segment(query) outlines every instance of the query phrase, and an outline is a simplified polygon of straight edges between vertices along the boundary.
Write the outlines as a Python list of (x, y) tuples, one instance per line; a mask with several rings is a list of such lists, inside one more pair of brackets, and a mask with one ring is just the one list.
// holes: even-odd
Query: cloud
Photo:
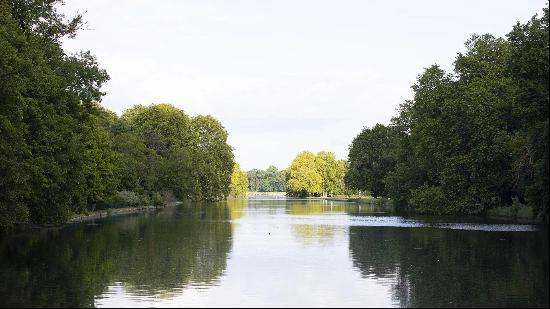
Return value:
[(76, 39), (63, 42), (67, 51), (91, 50), (112, 78), (105, 86), (104, 106), (119, 113), (135, 104), (169, 102), (191, 115), (209, 114), (219, 119), (228, 130), (237, 159), (244, 169), (274, 165), (284, 169), (298, 152), (305, 149), (334, 151), (341, 159), (347, 157), (348, 145), (364, 126), (372, 126), (377, 123), (388, 123), (398, 105), (412, 96), (410, 86), (425, 67), (437, 62), (445, 68), (451, 67), (456, 53), (463, 50), (463, 42), (474, 32), (504, 35), (518, 19), (525, 20), (545, 6), (545, 0), (528, 2), (506, 1), (490, 1), (454, 4), (429, 1), (420, 3), (363, 1), (347, 1), (343, 4), (332, 1), (162, 1), (156, 2), (141, 0), (94, 1), (72, 0), (62, 9), (69, 14), (85, 10), (90, 30), (81, 32)]

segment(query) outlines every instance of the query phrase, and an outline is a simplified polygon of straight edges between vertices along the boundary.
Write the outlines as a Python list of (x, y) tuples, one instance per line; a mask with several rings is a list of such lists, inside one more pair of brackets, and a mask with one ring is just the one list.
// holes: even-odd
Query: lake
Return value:
[(156, 212), (114, 217), (56, 228), (0, 235), (0, 307), (80, 306), (85, 307), (140, 306), (184, 307), (290, 306), (389, 307), (547, 307), (549, 302), (548, 227), (544, 226), (520, 224), (506, 224), (473, 218), (402, 217), (387, 207), (321, 200), (277, 199), (231, 200), (214, 204), (186, 203)]

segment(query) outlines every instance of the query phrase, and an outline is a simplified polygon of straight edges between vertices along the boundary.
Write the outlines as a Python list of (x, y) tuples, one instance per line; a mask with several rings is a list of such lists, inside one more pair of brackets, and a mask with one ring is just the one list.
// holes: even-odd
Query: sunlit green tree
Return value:
[(245, 197), (248, 191), (248, 179), (247, 174), (240, 169), (240, 165), (235, 162), (233, 168), (232, 175), (231, 173), (231, 178), (230, 195), (236, 197)]
[(320, 195), (323, 191), (322, 185), (323, 183), (323, 177), (319, 174), (317, 166), (317, 157), (311, 152), (307, 151), (303, 151), (296, 156), (287, 170), (287, 193), (290, 195), (298, 195), (302, 196), (315, 195)]

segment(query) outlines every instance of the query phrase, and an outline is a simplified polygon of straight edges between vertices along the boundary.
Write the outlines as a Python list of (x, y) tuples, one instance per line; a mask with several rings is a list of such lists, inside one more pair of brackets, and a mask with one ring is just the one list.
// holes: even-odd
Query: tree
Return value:
[(286, 185), (285, 176), (283, 171), (279, 171), (274, 165), (270, 165), (264, 172), (261, 191), (266, 192), (284, 192), (286, 189)]
[(323, 191), (322, 187), (323, 177), (318, 173), (316, 155), (308, 151), (303, 151), (295, 157), (287, 171), (287, 193), (290, 195), (306, 196), (313, 195), (320, 195)]
[(250, 191), (257, 192), (262, 192), (260, 188), (261, 188), (262, 184), (262, 177), (263, 179), (262, 171), (258, 169), (253, 169), (247, 172), (249, 186), (248, 190)]
[(194, 165), (193, 170), (195, 178), (198, 182), (200, 190), (199, 195), (195, 196), (200, 199), (213, 200), (218, 200), (226, 198), (230, 191), (231, 175), (233, 168), (234, 158), (231, 147), (227, 143), (227, 132), (220, 122), (210, 116), (197, 116), (191, 119), (191, 130), (193, 135), (192, 144), (192, 153)]
[(135, 106), (124, 112), (121, 118), (126, 123), (130, 130), (141, 137), (148, 148), (156, 151), (161, 156), (166, 156), (171, 149), (190, 147), (192, 138), (191, 131), (191, 121), (185, 112), (169, 104), (163, 103), (161, 104), (154, 104), (147, 107), (140, 105)]
[(99, 157), (110, 157), (103, 133), (92, 118), (94, 102), (99, 102), (103, 93), (99, 90), (108, 77), (107, 73), (99, 67), (95, 58), (88, 52), (68, 56), (61, 47), (60, 40), (64, 37), (73, 37), (83, 23), (80, 14), (69, 20), (55, 8), (61, 1), (12, 0), (0, 2), (0, 114), (0, 173), (1, 177), (0, 186), (0, 226), (10, 226), (16, 223), (32, 222), (42, 224), (64, 222), (72, 212), (79, 211), (86, 201), (99, 199), (106, 195), (108, 188), (100, 183), (111, 177), (107, 165), (100, 164), (101, 172), (91, 174), (88, 167), (97, 163)]
[[(156, 190), (161, 187), (159, 184), (159, 178), (163, 175), (160, 175), (162, 159), (154, 150), (147, 148), (143, 140), (137, 135), (130, 132), (126, 132), (118, 134), (113, 137), (113, 146), (116, 156), (116, 168), (117, 178), (119, 182), (118, 191), (132, 191), (142, 195)], [(177, 174), (173, 168), (170, 176)], [(183, 160), (181, 166), (185, 165)], [(170, 166), (164, 169), (169, 170)], [(175, 181), (173, 178), (169, 180)], [(170, 181), (165, 179), (166, 182)]]
[(365, 128), (352, 142), (350, 146), (348, 158), (349, 168), (345, 176), (345, 181), (346, 185), (353, 189), (369, 191), (375, 197), (382, 196), (386, 196), (384, 178), (393, 168), (395, 164), (395, 160), (393, 151), (395, 142), (395, 133), (391, 128), (378, 124), (372, 128)]
[(230, 195), (234, 197), (245, 197), (248, 191), (248, 179), (247, 174), (240, 169), (240, 165), (235, 162), (233, 168), (231, 178)]
[(82, 166), (83, 170), (81, 181), (84, 185), (82, 189), (86, 196), (83, 206), (105, 200), (116, 191), (115, 189), (118, 184), (115, 173), (116, 163), (116, 154), (113, 152), (111, 139), (108, 132), (101, 127), (99, 118), (92, 114), (86, 119), (82, 125), (82, 138), (81, 143), (83, 146), (84, 161)]
[(257, 192), (282, 192), (286, 191), (286, 182), (285, 175), (284, 171), (279, 171), (275, 166), (271, 165), (265, 170), (253, 169), (247, 172), (249, 184), (249, 190)]
[(549, 9), (545, 6), (541, 17), (535, 16), (525, 24), (517, 23), (507, 36), (510, 43), (510, 56), (508, 62), (508, 67), (515, 93), (515, 98), (512, 105), (513, 122), (517, 130), (514, 140), (513, 182), (519, 192), (525, 190), (527, 202), (539, 212), (548, 221), (549, 197), (549, 143), (549, 94), (548, 90), (550, 86), (549, 77)]
[[(419, 212), (441, 214), (483, 214), (489, 209), (518, 203), (530, 205), (547, 219), (548, 207), (548, 87), (548, 9), (544, 8), (542, 17), (535, 16), (525, 24), (517, 24), (508, 35), (508, 39), (495, 37), (489, 34), (473, 35), (466, 43), (466, 52), (457, 54), (453, 73), (447, 73), (435, 64), (421, 74), (413, 86), (414, 98), (401, 105), (388, 130), (390, 143), (383, 143), (385, 134), (376, 136), (371, 129), (364, 130), (353, 142), (350, 148), (350, 168), (345, 180), (352, 187), (373, 190), (387, 194), (400, 206), (409, 205)], [(381, 164), (388, 157), (389, 165)]]
[(334, 154), (330, 152), (322, 151), (318, 153), (316, 158), (317, 170), (322, 178), (322, 192), (328, 196), (332, 196), (334, 194), (342, 194), (344, 191), (344, 186), (343, 179), (346, 171), (345, 162), (341, 160), (337, 160)]
[(147, 106), (139, 105), (125, 111), (118, 123), (111, 124), (120, 165), (121, 190), (135, 191), (147, 196), (164, 191), (172, 192), (177, 198), (199, 200), (218, 200), (228, 196), (231, 177), (233, 155), (231, 147), (227, 143), (227, 133), (221, 124), (211, 116), (197, 116), (190, 119), (184, 112), (169, 104), (164, 103)]

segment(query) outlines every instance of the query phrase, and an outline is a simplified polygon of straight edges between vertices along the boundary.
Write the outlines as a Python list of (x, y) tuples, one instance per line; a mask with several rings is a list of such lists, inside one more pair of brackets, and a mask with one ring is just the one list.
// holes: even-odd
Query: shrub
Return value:
[(152, 205), (156, 207), (161, 206), (165, 205), (164, 204), (163, 198), (159, 192), (153, 192), (151, 195), (151, 201)]
[(424, 185), (420, 187), (411, 191), (411, 195), (410, 204), (415, 210), (421, 213), (434, 214), (445, 214), (448, 201), (443, 191), (440, 187)]
[(139, 196), (135, 193), (131, 191), (118, 191), (113, 198), (113, 202), (116, 203), (123, 204), (130, 207), (135, 207), (139, 205), (142, 201)]

